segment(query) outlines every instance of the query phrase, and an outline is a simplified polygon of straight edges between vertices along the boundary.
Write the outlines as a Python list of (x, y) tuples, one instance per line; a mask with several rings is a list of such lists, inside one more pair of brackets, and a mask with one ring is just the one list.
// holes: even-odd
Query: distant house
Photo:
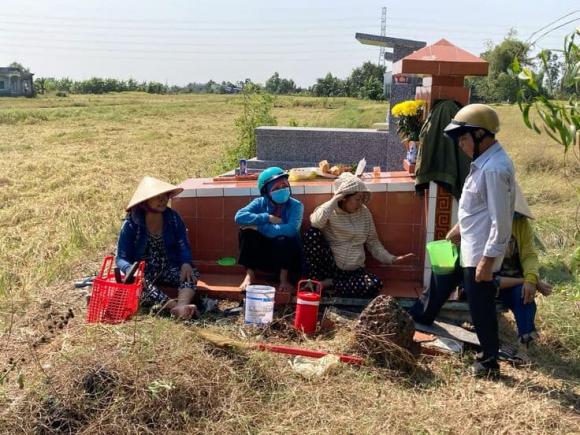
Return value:
[(0, 96), (33, 96), (34, 94), (33, 73), (23, 71), (19, 68), (13, 67), (0, 67)]

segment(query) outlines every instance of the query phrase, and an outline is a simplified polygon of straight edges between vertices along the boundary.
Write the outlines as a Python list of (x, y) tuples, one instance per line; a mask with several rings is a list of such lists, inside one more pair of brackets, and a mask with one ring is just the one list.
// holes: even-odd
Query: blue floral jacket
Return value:
[[(148, 233), (145, 222), (145, 212), (134, 208), (127, 216), (123, 223), (119, 237), (117, 248), (116, 265), (125, 273), (132, 263), (143, 259), (148, 239)], [(183, 221), (177, 212), (168, 207), (163, 213), (163, 227), (162, 234), (165, 246), (166, 253), (169, 264), (174, 267), (180, 268), (182, 264), (187, 263), (192, 264), (192, 259), (191, 248), (187, 237), (186, 228)]]

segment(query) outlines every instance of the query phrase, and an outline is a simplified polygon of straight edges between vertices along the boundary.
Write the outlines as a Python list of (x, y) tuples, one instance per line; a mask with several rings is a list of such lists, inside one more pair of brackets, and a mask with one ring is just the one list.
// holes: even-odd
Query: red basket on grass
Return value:
[(127, 320), (137, 311), (141, 292), (144, 273), (144, 262), (140, 261), (133, 284), (124, 284), (116, 282), (114, 270), (114, 256), (107, 256), (104, 260), (99, 275), (93, 280), (93, 290), (90, 299), (87, 311), (87, 322), (92, 323), (100, 322), (105, 323), (119, 323)]

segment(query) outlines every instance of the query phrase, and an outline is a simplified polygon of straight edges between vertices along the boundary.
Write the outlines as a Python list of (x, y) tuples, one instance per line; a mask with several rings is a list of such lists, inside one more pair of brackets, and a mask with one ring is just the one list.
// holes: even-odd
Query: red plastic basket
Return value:
[(93, 289), (87, 311), (87, 322), (92, 323), (119, 323), (127, 320), (137, 311), (141, 292), (144, 273), (144, 261), (140, 262), (138, 269), (135, 275), (134, 283), (130, 284), (117, 283), (115, 279), (114, 268), (114, 256), (107, 256), (104, 260), (99, 275), (93, 280)]

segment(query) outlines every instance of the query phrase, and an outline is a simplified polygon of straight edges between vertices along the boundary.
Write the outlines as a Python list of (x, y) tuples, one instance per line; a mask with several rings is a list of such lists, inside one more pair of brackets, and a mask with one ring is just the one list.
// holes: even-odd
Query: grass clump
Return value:
[[(131, 345), (133, 326), (129, 324), (119, 328), (83, 326), (75, 340), (82, 340), (82, 346), (63, 351), (54, 363), (56, 367), (46, 371), (44, 380), (38, 379), (36, 384), (9, 421), (1, 420), (4, 430), (43, 433), (165, 432), (170, 431), (204, 433), (220, 428), (220, 432), (238, 433), (250, 430), (252, 425), (243, 417), (258, 412), (263, 398), (267, 398), (274, 390), (280, 392), (284, 387), (279, 381), (279, 370), (285, 368), (265, 365), (260, 359), (240, 355), (226, 356), (217, 354), (195, 339), (192, 333), (171, 322), (146, 320), (139, 324), (138, 338)], [(163, 355), (163, 361), (155, 361), (155, 355)]]

